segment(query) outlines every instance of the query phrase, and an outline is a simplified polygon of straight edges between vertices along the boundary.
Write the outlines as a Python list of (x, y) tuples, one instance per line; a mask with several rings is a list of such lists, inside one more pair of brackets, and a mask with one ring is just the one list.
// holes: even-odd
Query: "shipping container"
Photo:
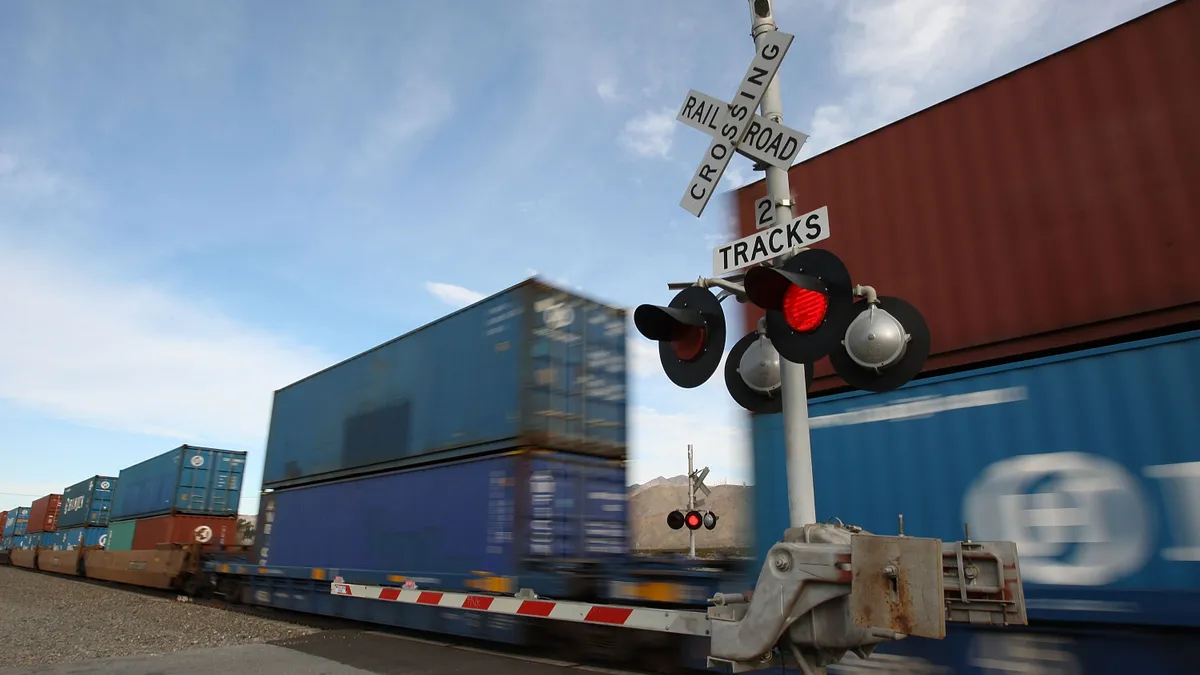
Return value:
[(44, 547), (47, 543), (52, 550), (61, 551), (72, 550), (84, 546), (105, 546), (107, 542), (108, 527), (74, 527), (72, 528), (60, 529), (53, 533), (49, 533), (51, 538), (43, 542)]
[(20, 536), (26, 534), (30, 511), (30, 507), (19, 507), (9, 511), (3, 530), (3, 536), (8, 537)]
[(14, 537), (10, 536), (4, 536), (0, 538), (0, 551), (7, 551), (12, 549), (14, 544)]
[(13, 542), (12, 546), (13, 550), (34, 550), (39, 548), (41, 540), (41, 533), (33, 534), (18, 535), (13, 537)]
[(520, 574), (525, 561), (611, 561), (626, 553), (625, 468), (621, 461), (542, 451), (520, 451), (347, 480), (263, 493), (255, 551), (260, 565), (279, 567), (335, 568), (345, 573), (355, 570), (401, 575), (444, 589), (480, 588), (486, 576), (500, 589)]
[(622, 460), (626, 452), (626, 322), (624, 310), (596, 303), (531, 279), (277, 391), (273, 402), (263, 482), (265, 488), (276, 488), (523, 447), (541, 447)]
[(245, 468), (246, 452), (185, 445), (122, 470), (118, 478), (117, 488), (112, 498), (110, 521), (126, 520), (173, 513), (178, 514), (223, 516), (237, 513)]
[(34, 501), (30, 509), (27, 533), (37, 533), (50, 532), (55, 531), (62, 498), (62, 494), (51, 494)]
[(132, 542), (132, 550), (153, 550), (160, 544), (201, 544), (204, 549), (215, 549), (223, 545), (240, 545), (240, 538), (237, 534), (237, 516), (228, 516), (165, 515), (137, 520)]
[(1194, 675), (1200, 662), (1200, 643), (1194, 631), (1103, 627), (1005, 628), (972, 628), (951, 624), (944, 640), (914, 639), (883, 643), (875, 654), (863, 661), (849, 652), (841, 663), (828, 669), (829, 675), (997, 675), (1004, 673), (1025, 673), (1031, 675), (1114, 675), (1133, 673), (1160, 675)]
[[(836, 518), (881, 534), (896, 533), (898, 514), (903, 514), (905, 534), (959, 540), (967, 522), (973, 539), (1016, 541), (1031, 620), (1101, 621), (1200, 627), (1200, 420), (1200, 330), (1181, 334), (917, 381), (887, 394), (846, 393), (809, 403), (817, 519)], [(753, 419), (756, 466), (756, 534), (759, 550), (777, 540), (787, 526), (787, 512), (759, 510), (785, 488), (781, 415)], [(773, 457), (780, 458), (776, 466), (765, 465)]]
[[(933, 337), (926, 373), (1039, 355), (1200, 320), (1200, 268), (1192, 258), (1200, 243), (1200, 151), (1200, 39), (1200, 2), (1176, 2), (794, 166), (789, 173), (796, 216), (827, 205), (832, 237), (816, 245), (843, 258), (856, 283), (871, 284), (886, 295), (903, 297), (923, 313)], [(735, 193), (740, 237), (756, 232), (752, 203), (766, 193), (761, 180)], [(845, 387), (826, 359), (816, 363), (812, 393)], [(762, 311), (746, 303), (744, 330), (753, 330)]]
[(118, 478), (98, 475), (70, 486), (64, 490), (61, 509), (59, 515), (58, 528), (71, 528), (83, 526), (105, 527), (108, 522), (114, 492)]
[(105, 549), (111, 551), (128, 551), (133, 550), (133, 542), (137, 521), (131, 520), (123, 521), (110, 522), (107, 532)]
[(0, 533), (4, 532), (4, 528), (7, 521), (8, 515), (8, 511), (0, 511)]

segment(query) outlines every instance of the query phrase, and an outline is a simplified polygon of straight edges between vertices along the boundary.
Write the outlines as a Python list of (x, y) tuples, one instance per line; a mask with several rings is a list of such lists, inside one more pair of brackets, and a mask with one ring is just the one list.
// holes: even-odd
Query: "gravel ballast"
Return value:
[(169, 599), (19, 568), (0, 565), (0, 668), (45, 665), (86, 659), (167, 653), (179, 650), (266, 642), (315, 633), (317, 629)]

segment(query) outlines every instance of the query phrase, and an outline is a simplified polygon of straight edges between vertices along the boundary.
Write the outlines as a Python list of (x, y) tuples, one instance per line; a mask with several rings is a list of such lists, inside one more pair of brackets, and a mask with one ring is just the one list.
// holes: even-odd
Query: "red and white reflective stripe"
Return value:
[(521, 599), (509, 596), (490, 596), (448, 592), (413, 590), (399, 588), (340, 583), (331, 583), (332, 595), (423, 605), (555, 620), (620, 626), (634, 629), (705, 636), (711, 634), (708, 616), (703, 612), (665, 610), (572, 602)]

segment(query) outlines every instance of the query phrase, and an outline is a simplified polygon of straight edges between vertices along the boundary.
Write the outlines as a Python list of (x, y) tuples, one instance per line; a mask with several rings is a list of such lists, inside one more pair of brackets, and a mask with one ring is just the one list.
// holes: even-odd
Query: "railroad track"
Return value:
[[(432, 633), (270, 607), (228, 601), (220, 597), (190, 597), (175, 590), (158, 589), (12, 566), (17, 570), (74, 583), (89, 584), (158, 599), (191, 604), (263, 619), (283, 622), (329, 632), (359, 632), (411, 640), (520, 659), (559, 663), (565, 667), (600, 668), (633, 675), (711, 675), (717, 671), (686, 667), (669, 661), (661, 661), (645, 667), (620, 657), (610, 658), (605, 656), (620, 653), (604, 636), (615, 629), (595, 634), (593, 648), (580, 651), (572, 646), (566, 653), (551, 653), (545, 648), (527, 647), (467, 638), (441, 633)], [(640, 660), (653, 661), (654, 654), (642, 650), (635, 655)], [(288, 647), (288, 639), (277, 643)]]

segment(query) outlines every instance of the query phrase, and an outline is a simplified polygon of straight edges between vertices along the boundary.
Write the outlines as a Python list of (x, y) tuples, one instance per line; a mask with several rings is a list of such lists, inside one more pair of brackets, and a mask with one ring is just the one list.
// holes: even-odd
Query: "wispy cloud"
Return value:
[(232, 318), (188, 298), (175, 296), (152, 285), (122, 279), (79, 259), (68, 259), (0, 244), (0, 313), (5, 319), (0, 338), (0, 397), (30, 410), (100, 428), (200, 442), (204, 439), (257, 446), (264, 437), (273, 391), (329, 364), (333, 360), (312, 349)]
[(693, 444), (697, 465), (710, 467), (713, 478), (707, 481), (710, 485), (725, 480), (741, 482), (751, 480), (750, 459), (745, 450), (749, 445), (749, 426), (744, 415), (730, 411), (701, 414), (690, 412), (667, 412), (644, 406), (633, 406), (630, 415), (630, 429), (633, 452), (629, 481), (641, 483), (660, 475), (671, 476), (686, 473), (687, 445)]
[(390, 162), (402, 154), (435, 127), (449, 119), (454, 109), (452, 95), (448, 86), (422, 73), (409, 75), (396, 90), (389, 105), (379, 114), (363, 142), (356, 168), (363, 171), (375, 169)]
[(600, 98), (607, 102), (611, 102), (618, 97), (617, 90), (617, 80), (613, 77), (607, 77), (600, 80), (596, 86), (596, 91)]
[(464, 307), (483, 299), (487, 295), (458, 285), (428, 281), (424, 285), (426, 290), (442, 302), (457, 308)]
[(667, 158), (671, 147), (676, 124), (674, 110), (666, 108), (655, 111), (648, 111), (630, 120), (625, 124), (620, 140), (625, 147), (638, 155), (649, 158)]

